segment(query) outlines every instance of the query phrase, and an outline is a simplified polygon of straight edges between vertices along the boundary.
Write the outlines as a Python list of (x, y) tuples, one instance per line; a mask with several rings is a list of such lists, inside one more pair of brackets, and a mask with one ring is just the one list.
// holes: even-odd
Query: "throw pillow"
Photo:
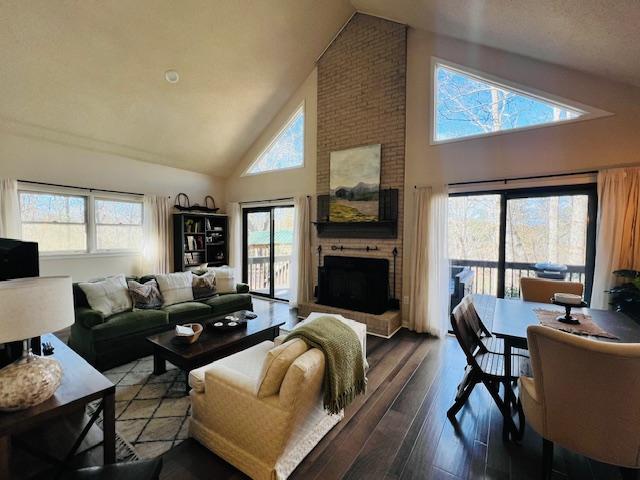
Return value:
[(296, 338), (270, 350), (263, 365), (257, 394), (258, 398), (262, 398), (277, 394), (288, 370), (292, 363), (301, 355), (308, 350), (308, 346), (303, 340)]
[(193, 300), (193, 293), (192, 289), (193, 275), (191, 271), (166, 274), (156, 275), (156, 280), (164, 300), (163, 306), (167, 306), (179, 303)]
[(209, 268), (209, 272), (213, 272), (215, 274), (216, 282), (216, 291), (221, 294), (232, 293), (236, 293), (236, 282), (234, 276), (234, 270), (228, 266), (223, 266), (221, 267), (215, 267)]
[(203, 298), (210, 297), (216, 294), (216, 280), (214, 272), (208, 272), (201, 275), (193, 274), (193, 281), (192, 286), (194, 299), (199, 299)]
[(152, 309), (161, 307), (163, 303), (163, 299), (158, 287), (158, 285), (155, 279), (151, 279), (143, 284), (133, 280), (129, 280), (127, 283), (130, 295), (136, 308), (145, 309)]
[(78, 283), (78, 285), (84, 293), (91, 308), (100, 312), (106, 317), (132, 309), (132, 301), (128, 291), (126, 280), (124, 275), (116, 275), (97, 282)]

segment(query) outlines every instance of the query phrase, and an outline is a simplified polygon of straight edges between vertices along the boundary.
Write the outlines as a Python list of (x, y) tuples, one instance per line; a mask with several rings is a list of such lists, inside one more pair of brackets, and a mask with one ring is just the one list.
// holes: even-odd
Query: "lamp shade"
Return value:
[(74, 322), (74, 312), (71, 277), (66, 276), (56, 277), (37, 277), (0, 281), (0, 342), (4, 343), (12, 341), (23, 340), (60, 330), (69, 326)]

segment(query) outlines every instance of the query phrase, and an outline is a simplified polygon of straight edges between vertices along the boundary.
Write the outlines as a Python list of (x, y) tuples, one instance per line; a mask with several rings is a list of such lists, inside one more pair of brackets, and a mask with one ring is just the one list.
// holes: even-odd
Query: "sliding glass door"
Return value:
[(449, 202), (449, 254), (454, 272), (461, 267), (469, 268), (474, 274), (472, 292), (479, 294), (510, 298), (520, 298), (520, 278), (539, 275), (535, 265), (541, 263), (565, 265), (567, 270), (560, 276), (569, 281), (582, 282), (585, 286), (585, 299), (590, 300), (595, 252), (595, 220), (597, 205), (595, 185), (522, 189), (466, 194), (451, 194)]
[(280, 300), (290, 300), (290, 279), (291, 259), (293, 243), (294, 208), (289, 206), (265, 207), (248, 208), (243, 210), (243, 281), (249, 285), (251, 293)]

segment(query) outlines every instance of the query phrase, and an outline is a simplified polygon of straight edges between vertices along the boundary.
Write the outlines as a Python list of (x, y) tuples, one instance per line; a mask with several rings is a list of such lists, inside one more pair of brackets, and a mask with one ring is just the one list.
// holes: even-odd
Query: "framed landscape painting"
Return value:
[(339, 151), (331, 152), (330, 157), (330, 206), (329, 221), (334, 222), (374, 222), (379, 220), (379, 202), (381, 155), (381, 144), (376, 144)]

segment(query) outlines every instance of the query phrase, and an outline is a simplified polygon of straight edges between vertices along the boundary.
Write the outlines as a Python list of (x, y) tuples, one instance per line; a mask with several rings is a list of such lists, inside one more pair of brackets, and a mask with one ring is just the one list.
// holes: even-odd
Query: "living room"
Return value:
[(7, 2), (0, 6), (4, 27), (0, 121), (0, 358), (0, 478), (573, 478), (636, 478), (639, 420), (633, 406), (640, 395), (640, 141), (640, 56), (637, 27), (640, 9), (632, 0), (617, 3), (476, 1), (428, 2), (362, 0), (227, 2)]

